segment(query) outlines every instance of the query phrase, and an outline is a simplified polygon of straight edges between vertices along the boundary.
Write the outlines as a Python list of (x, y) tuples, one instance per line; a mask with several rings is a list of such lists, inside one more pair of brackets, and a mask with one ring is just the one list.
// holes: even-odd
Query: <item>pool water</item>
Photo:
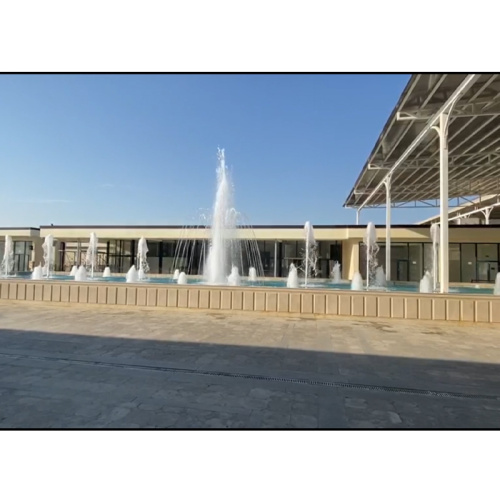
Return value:
[[(263, 287), (286, 288), (286, 279), (251, 281), (242, 279), (241, 286), (246, 287)], [(307, 289), (351, 290), (351, 284), (348, 282), (336, 283), (322, 281), (308, 283)], [(415, 284), (398, 284), (389, 286), (385, 288), (371, 288), (370, 291), (385, 292), (411, 292), (415, 293), (419, 292), (419, 287), (416, 282)], [(457, 287), (450, 288), (449, 293), (455, 294), (493, 294), (493, 289), (480, 287), (469, 286)], [(151, 277), (143, 281), (136, 284), (177, 284), (176, 281), (168, 277)], [(108, 278), (104, 278), (99, 276), (81, 283), (97, 282), (126, 283), (125, 276), (113, 276)], [(67, 275), (55, 275), (49, 280), (68, 281), (74, 281), (74, 277)], [(188, 278), (188, 284), (205, 285), (204, 280), (197, 278)], [(18, 279), (31, 279), (31, 273), (19, 273), (19, 275), (10, 277)], [(300, 288), (304, 288), (302, 284)]]

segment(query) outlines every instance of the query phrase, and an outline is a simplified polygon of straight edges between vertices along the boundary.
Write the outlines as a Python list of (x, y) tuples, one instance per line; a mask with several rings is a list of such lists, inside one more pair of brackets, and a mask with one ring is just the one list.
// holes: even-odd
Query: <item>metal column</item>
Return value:
[(384, 182), (386, 189), (386, 261), (385, 266), (386, 280), (388, 283), (391, 279), (391, 199), (390, 192), (391, 176), (388, 176)]
[(448, 204), (449, 200), (448, 179), (448, 113), (441, 113), (439, 117), (440, 163), (440, 231), (439, 256), (440, 293), (448, 293), (449, 289), (449, 221), (448, 222), (449, 212)]
[(359, 225), (360, 211), (360, 210), (359, 208), (356, 212), (356, 225)]

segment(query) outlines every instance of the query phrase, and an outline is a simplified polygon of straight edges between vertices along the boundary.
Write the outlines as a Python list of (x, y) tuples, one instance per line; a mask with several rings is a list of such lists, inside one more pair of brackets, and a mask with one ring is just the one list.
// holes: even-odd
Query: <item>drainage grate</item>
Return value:
[(58, 357), (41, 356), (18, 354), (0, 353), (0, 357), (19, 359), (30, 359), (51, 362), (60, 362), (70, 364), (75, 364), (113, 368), (148, 371), (166, 372), (229, 378), (237, 378), (273, 382), (277, 382), (348, 389), (416, 395), (446, 398), (472, 399), (500, 400), (500, 397), (489, 395), (482, 395), (430, 390), (353, 383), (335, 382), (297, 378), (278, 377), (218, 371), (203, 370), (144, 365), (99, 361), (92, 361)]

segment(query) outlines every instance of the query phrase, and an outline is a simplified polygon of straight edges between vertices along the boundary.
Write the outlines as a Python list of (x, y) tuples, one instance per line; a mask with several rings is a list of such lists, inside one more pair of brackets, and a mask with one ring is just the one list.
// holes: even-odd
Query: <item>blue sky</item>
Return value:
[[(409, 75), (0, 75), (0, 226), (34, 226), (48, 224), (189, 224), (196, 221), (199, 209), (209, 209), (213, 204), (217, 147), (224, 147), (235, 187), (235, 206), (254, 224), (302, 224), (308, 219), (313, 224), (354, 224), (355, 212), (341, 207), (408, 80)], [(427, 212), (405, 209), (393, 212), (393, 223), (413, 222), (431, 215)], [(372, 210), (362, 214), (362, 222), (383, 223), (384, 210)]]

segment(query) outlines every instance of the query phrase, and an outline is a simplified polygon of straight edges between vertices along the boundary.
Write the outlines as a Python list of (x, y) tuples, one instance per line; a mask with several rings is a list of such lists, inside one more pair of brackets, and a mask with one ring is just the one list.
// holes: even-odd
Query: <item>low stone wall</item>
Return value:
[(430, 320), (441, 320), (495, 323), (500, 323), (500, 298), (492, 295), (434, 294), (358, 292), (338, 290), (270, 288), (262, 287), (243, 288), (190, 285), (186, 286), (157, 284), (93, 283), (58, 281), (42, 282), (23, 280), (0, 280), (0, 299), (28, 301), (75, 303), (210, 310), (254, 311), (260, 313), (328, 316), (342, 316)]

